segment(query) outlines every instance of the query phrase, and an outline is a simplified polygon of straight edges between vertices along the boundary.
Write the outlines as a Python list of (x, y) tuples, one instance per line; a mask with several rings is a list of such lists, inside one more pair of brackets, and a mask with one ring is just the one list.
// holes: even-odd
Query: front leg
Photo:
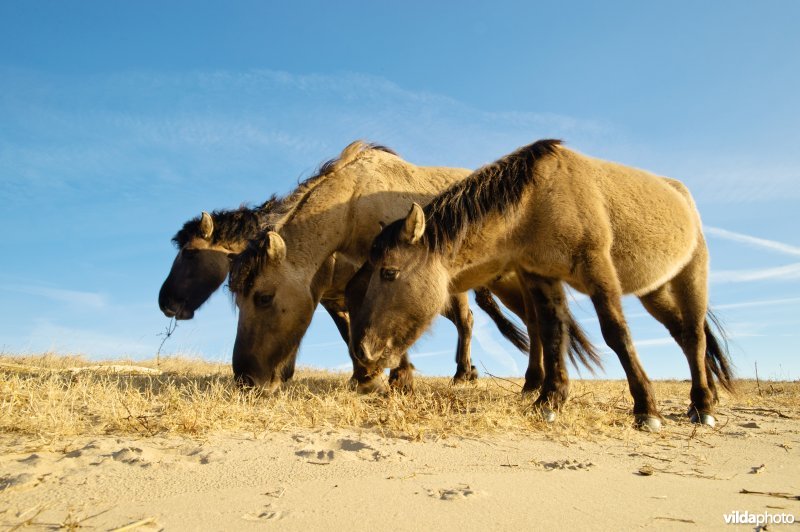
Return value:
[(477, 369), (471, 363), (471, 339), (473, 324), (473, 317), (472, 312), (469, 307), (469, 302), (467, 293), (460, 293), (451, 296), (450, 304), (444, 315), (455, 325), (458, 331), (458, 340), (456, 354), (456, 359), (457, 369), (453, 381), (456, 384), (477, 380), (478, 375)]
[(523, 288), (516, 273), (505, 273), (488, 286), (492, 293), (497, 296), (505, 306), (525, 323), (533, 323), (535, 327), (527, 329), (529, 341), (527, 348), (528, 362), (523, 389), (524, 394), (536, 392), (540, 389), (544, 381), (545, 375), (542, 347), (536, 322), (536, 312), (532, 305), (530, 309), (526, 309), (524, 291), (528, 290)]
[(413, 392), (413, 372), (415, 368), (408, 358), (408, 353), (404, 353), (398, 367), (391, 370), (389, 376), (389, 385), (394, 389), (403, 393), (409, 393)]
[[(528, 319), (529, 337), (538, 338), (543, 360), (544, 377), (539, 396), (535, 403), (536, 407), (541, 410), (546, 420), (553, 421), (557, 411), (562, 407), (568, 396), (569, 388), (569, 380), (565, 362), (565, 357), (569, 341), (569, 312), (562, 283), (557, 280), (545, 278), (520, 271), (518, 274), (522, 285)], [(534, 342), (532, 340), (531, 362), (535, 361), (535, 355), (533, 351)]]

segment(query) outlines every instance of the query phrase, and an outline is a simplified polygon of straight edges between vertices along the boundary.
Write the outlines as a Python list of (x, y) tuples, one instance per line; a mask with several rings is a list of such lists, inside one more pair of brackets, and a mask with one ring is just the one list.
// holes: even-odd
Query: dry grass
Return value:
[[(155, 369), (156, 362), (113, 361), (100, 364), (72, 356), (39, 355), (0, 358), (0, 434), (35, 436), (45, 445), (76, 436), (111, 434), (151, 436), (184, 435), (199, 437), (217, 432), (232, 432), (256, 435), (266, 432), (307, 428), (337, 427), (373, 430), (392, 436), (416, 439), (446, 438), (450, 436), (473, 437), (508, 433), (569, 441), (606, 438), (635, 439), (643, 436), (631, 427), (631, 401), (625, 381), (573, 381), (570, 400), (554, 425), (547, 425), (532, 411), (531, 401), (518, 396), (522, 381), (482, 377), (476, 385), (454, 388), (447, 378), (418, 378), (414, 395), (363, 396), (349, 390), (346, 384), (349, 375), (301, 369), (293, 382), (272, 394), (240, 391), (233, 385), (229, 365), (179, 358), (162, 358), (159, 365), (160, 374), (139, 374), (129, 365)], [(766, 382), (741, 381), (739, 395), (723, 398), (719, 416), (722, 423), (738, 410), (755, 409), (777, 416), (800, 417), (800, 382)], [(688, 402), (689, 382), (662, 381), (655, 383), (659, 406), (668, 423), (665, 434), (689, 434), (693, 429), (683, 416)], [(116, 371), (102, 371), (113, 365)]]

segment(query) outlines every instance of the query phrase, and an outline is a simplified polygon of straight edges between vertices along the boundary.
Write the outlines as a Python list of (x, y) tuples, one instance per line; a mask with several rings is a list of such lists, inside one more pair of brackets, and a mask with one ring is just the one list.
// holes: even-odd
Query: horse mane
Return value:
[(251, 239), (246, 249), (234, 258), (231, 265), (229, 288), (233, 293), (241, 292), (246, 295), (252, 287), (259, 272), (264, 265), (268, 241), (265, 237), (268, 231), (280, 231), (301, 209), (308, 200), (312, 192), (336, 172), (359, 159), (365, 154), (373, 150), (381, 151), (397, 156), (395, 151), (383, 145), (356, 140), (344, 148), (339, 156), (322, 163), (315, 174), (298, 184), (294, 191), (277, 201), (269, 215), (267, 222), (262, 226), (256, 237)]
[[(454, 184), (434, 198), (424, 209), (426, 225), (422, 240), (431, 252), (444, 253), (449, 245), (459, 243), (472, 225), (481, 221), (489, 214), (511, 210), (518, 205), (528, 185), (535, 183), (537, 161), (547, 156), (554, 155), (562, 140), (545, 139), (520, 148), (508, 155), (475, 171), (462, 181)], [(395, 246), (399, 241), (405, 219), (400, 219), (386, 226), (374, 241), (372, 256), (377, 259), (384, 249)]]
[(294, 191), (278, 201), (270, 217), (270, 227), (265, 228), (265, 232), (270, 230), (279, 231), (285, 224), (289, 222), (302, 207), (310, 196), (311, 192), (330, 177), (334, 173), (355, 161), (368, 151), (375, 150), (397, 155), (395, 151), (383, 145), (356, 140), (344, 148), (338, 157), (329, 160), (321, 164), (315, 174), (298, 184)]
[[(244, 204), (237, 209), (212, 211), (211, 215), (214, 225), (211, 242), (223, 245), (227, 243), (253, 237), (258, 234), (268, 218), (277, 201), (277, 196), (273, 195), (263, 203), (255, 207), (250, 207)], [(186, 222), (183, 226), (172, 238), (173, 244), (179, 249), (185, 245), (194, 238), (201, 237), (200, 227), (201, 215)]]

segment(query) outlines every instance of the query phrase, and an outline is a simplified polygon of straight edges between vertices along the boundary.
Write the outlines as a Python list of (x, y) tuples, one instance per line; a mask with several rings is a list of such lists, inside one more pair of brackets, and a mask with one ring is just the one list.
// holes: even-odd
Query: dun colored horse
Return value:
[[(394, 367), (400, 354), (414, 342), (449, 302), (449, 294), (487, 283), (503, 272), (514, 271), (522, 287), (529, 335), (540, 337), (544, 345), (545, 381), (536, 404), (541, 407), (560, 408), (569, 391), (564, 356), (567, 334), (568, 310), (563, 283), (589, 295), (597, 313), (605, 342), (618, 356), (628, 379), (637, 426), (646, 430), (660, 431), (661, 423), (651, 385), (639, 361), (621, 306), (621, 295), (635, 293), (651, 315), (665, 325), (688, 359), (692, 379), (690, 415), (694, 421), (714, 425), (715, 375), (726, 389), (732, 389), (732, 376), (726, 352), (711, 331), (707, 318), (708, 253), (698, 212), (687, 189), (680, 182), (623, 165), (591, 158), (565, 148), (556, 140), (542, 140), (522, 148), (482, 168), (432, 199), (424, 209), (415, 202), (406, 216), (386, 226), (372, 244), (370, 257), (373, 273), (367, 284), (363, 305), (351, 317), (351, 346), (354, 357), (367, 367)], [(526, 374), (526, 390), (535, 387)]]
[[(320, 298), (341, 300), (356, 272), (368, 258), (371, 242), (383, 225), (401, 216), (410, 202), (426, 203), (442, 190), (466, 177), (470, 172), (462, 169), (417, 166), (406, 162), (388, 149), (356, 141), (344, 149), (340, 157), (329, 162), (273, 208), (269, 226), (261, 238), (253, 240), (246, 250), (233, 258), (230, 285), (239, 309), (239, 321), (233, 355), (234, 374), (243, 383), (271, 388), (279, 384), (278, 376), (288, 357), (297, 350)], [(456, 381), (475, 379), (476, 372), (471, 364), (469, 345), (472, 321), (465, 290), (447, 296), (449, 304), (439, 309), (459, 328)], [(495, 277), (486, 284), (516, 313), (524, 314), (518, 281), (513, 275)], [(569, 315), (564, 318), (576, 355), (585, 364), (598, 363), (597, 355)], [(482, 306), (496, 323), (505, 322), (500, 328), (520, 348), (528, 348), (527, 335), (520, 335), (494, 305)], [(391, 379), (402, 386), (411, 386), (411, 367), (404, 354), (410, 343), (398, 355)], [(381, 389), (380, 370), (354, 372), (361, 391)], [(479, 290), (478, 302), (494, 301), (485, 290)], [(335, 259), (334, 272), (322, 266)], [(348, 306), (356, 305), (351, 296)]]

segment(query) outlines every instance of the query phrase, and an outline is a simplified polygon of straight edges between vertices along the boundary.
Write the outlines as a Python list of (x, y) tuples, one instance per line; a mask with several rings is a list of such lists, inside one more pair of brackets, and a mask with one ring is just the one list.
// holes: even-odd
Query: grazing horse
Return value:
[(563, 147), (557, 140), (543, 140), (524, 147), (480, 169), (432, 199), (424, 209), (414, 203), (406, 216), (386, 226), (372, 244), (370, 260), (374, 272), (367, 284), (363, 305), (351, 317), (351, 346), (355, 346), (354, 357), (367, 367), (393, 367), (404, 350), (419, 337), (437, 313), (448, 304), (449, 294), (485, 284), (503, 271), (515, 271), (523, 289), (529, 336), (539, 335), (544, 345), (545, 379), (536, 406), (560, 408), (569, 393), (564, 357), (568, 308), (563, 283), (591, 297), (606, 344), (617, 354), (627, 376), (637, 426), (645, 430), (659, 431), (661, 423), (650, 383), (638, 359), (621, 306), (622, 294), (636, 294), (648, 312), (666, 327), (686, 355), (692, 377), (690, 414), (696, 422), (713, 425), (714, 374), (726, 389), (732, 390), (732, 374), (726, 353), (712, 333), (707, 320), (708, 253), (698, 212), (687, 189), (678, 181), (622, 165), (588, 157)]
[[(351, 296), (359, 290), (351, 288), (360, 276), (355, 273), (367, 259), (371, 242), (384, 224), (402, 216), (409, 201), (425, 203), (446, 187), (470, 175), (468, 170), (438, 167), (421, 167), (408, 163), (386, 148), (356, 141), (345, 148), (339, 157), (323, 165), (320, 170), (274, 207), (267, 230), (232, 260), (230, 286), (239, 310), (239, 321), (233, 355), (234, 374), (242, 383), (272, 388), (279, 384), (277, 376), (288, 354), (296, 351), (321, 296), (340, 300), (348, 292), (348, 309), (360, 302)], [(470, 360), (469, 340), (473, 322), (466, 295), (463, 290), (449, 298), (450, 304), (441, 312), (459, 328), (455, 382), (474, 379), (477, 373)], [(528, 349), (527, 336), (504, 317), (485, 290), (479, 290), (477, 301), (506, 335), (521, 349)], [(514, 275), (498, 276), (487, 283), (492, 291), (520, 315), (526, 311), (520, 307), (519, 283)], [(599, 358), (574, 321), (569, 316), (566, 321), (579, 360), (586, 365), (599, 364)], [(399, 356), (389, 381), (403, 388), (411, 387), (412, 368), (404, 351)], [(354, 375), (360, 391), (382, 389), (381, 368), (373, 372), (360, 371), (358, 367)], [(320, 267), (335, 256), (338, 271), (340, 264), (352, 266), (348, 275), (334, 276)]]
[[(158, 298), (159, 307), (167, 317), (182, 320), (192, 319), (196, 311), (222, 284), (228, 275), (230, 256), (243, 251), (250, 239), (258, 235), (262, 225), (266, 224), (270, 212), (277, 199), (273, 196), (258, 207), (253, 208), (243, 207), (232, 210), (218, 210), (211, 213), (203, 212), (200, 216), (187, 221), (172, 239), (178, 251), (168, 275), (161, 287)], [(341, 301), (323, 300), (322, 304), (334, 321), (344, 341), (348, 344), (349, 332), (349, 317)], [(288, 380), (293, 376), (296, 357), (292, 356), (283, 369), (281, 375), (282, 380)]]

